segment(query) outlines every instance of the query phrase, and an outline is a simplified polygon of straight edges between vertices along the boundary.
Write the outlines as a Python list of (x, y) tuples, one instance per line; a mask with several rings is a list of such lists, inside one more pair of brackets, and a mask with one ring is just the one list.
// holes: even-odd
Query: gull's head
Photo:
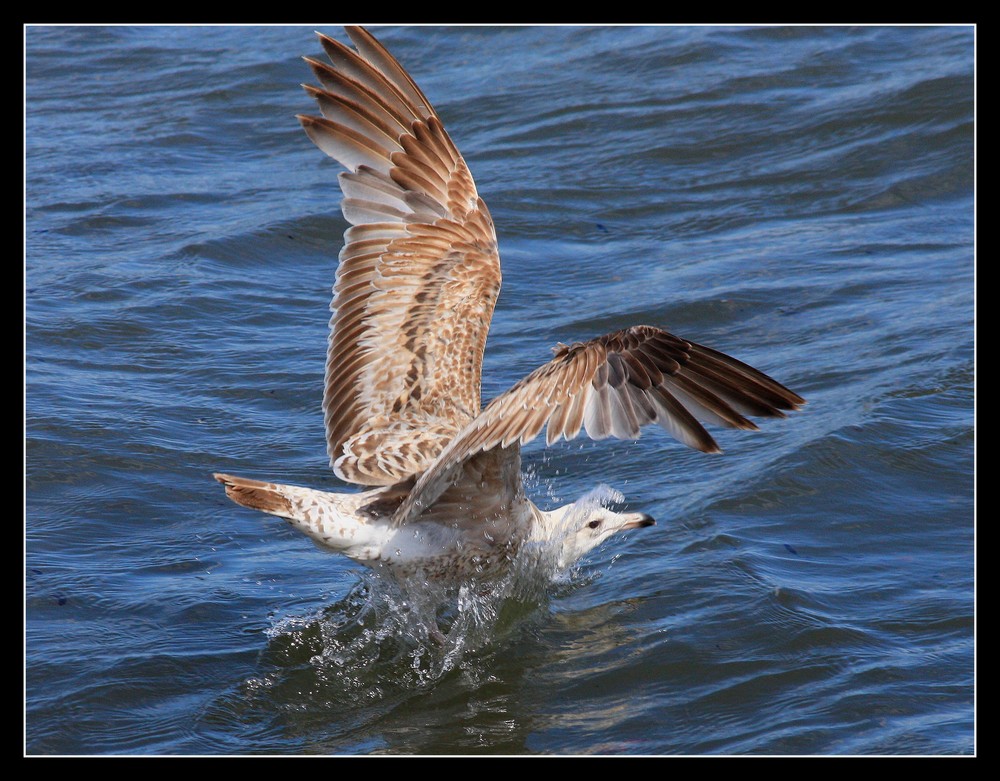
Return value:
[(646, 513), (632, 512), (620, 513), (600, 505), (576, 503), (564, 506), (550, 512), (540, 511), (540, 518), (532, 535), (532, 540), (558, 546), (558, 566), (562, 569), (570, 566), (614, 534), (632, 529), (655, 525), (655, 520)]

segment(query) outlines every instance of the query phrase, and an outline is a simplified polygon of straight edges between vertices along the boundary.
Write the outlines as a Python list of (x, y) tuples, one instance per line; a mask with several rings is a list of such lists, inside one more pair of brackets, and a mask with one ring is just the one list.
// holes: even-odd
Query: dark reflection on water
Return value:
[(380, 33), (433, 101), (468, 160), (497, 225), (506, 275), (484, 363), (484, 397), (495, 396), (548, 358), (550, 346), (645, 321), (758, 364), (810, 400), (804, 412), (751, 433), (722, 432), (723, 457), (688, 452), (654, 431), (637, 443), (579, 442), (525, 449), (528, 490), (545, 508), (577, 498), (605, 482), (659, 522), (594, 552), (575, 574), (508, 598), (433, 611), (448, 641), (429, 643), (427, 612), (400, 610), (400, 597), (349, 562), (319, 552), (281, 523), (243, 511), (220, 494), (213, 470), (340, 490), (326, 463), (320, 403), (331, 282), (343, 231), (332, 165), (304, 138), (293, 116), (311, 107), (297, 85), (310, 76), (298, 56), (319, 52), (310, 28), (31, 27), (26, 30), (26, 562), (26, 751), (31, 754), (692, 754), (711, 753), (966, 754), (974, 752), (974, 200), (973, 28), (965, 27), (537, 27), (387, 28)]
[[(515, 707), (526, 671), (522, 663), (509, 664), (506, 655), (530, 638), (530, 627), (543, 619), (546, 608), (535, 599), (513, 598), (505, 601), (499, 614), (490, 613), (497, 603), (484, 595), (462, 592), (432, 604), (430, 590), (403, 592), (399, 587), (369, 575), (342, 599), (309, 616), (288, 616), (268, 630), (268, 643), (260, 658), (260, 671), (211, 706), (201, 718), (208, 728), (219, 729), (230, 720), (238, 724), (261, 721), (264, 726), (256, 752), (272, 752), (286, 740), (303, 740), (303, 750), (312, 753), (336, 753), (364, 751), (435, 752), (433, 741), (442, 740), (440, 752), (451, 753), (458, 746), (469, 752), (496, 751), (498, 743), (512, 754), (526, 750)], [(395, 727), (373, 743), (355, 734), (371, 721), (391, 721)], [(323, 738), (315, 737), (332, 719), (340, 723), (346, 713), (354, 714), (344, 729)], [(440, 641), (428, 636), (429, 622), (444, 633)], [(454, 723), (462, 723), (462, 735), (455, 735)], [(428, 722), (428, 711), (436, 715)]]

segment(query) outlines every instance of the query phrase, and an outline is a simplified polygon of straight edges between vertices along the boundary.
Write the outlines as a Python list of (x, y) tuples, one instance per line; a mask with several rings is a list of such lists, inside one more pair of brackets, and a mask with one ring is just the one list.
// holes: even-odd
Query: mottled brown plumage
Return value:
[(678, 338), (652, 326), (637, 326), (584, 342), (557, 348), (554, 358), (496, 398), (444, 448), (433, 464), (421, 476), (393, 518), (399, 525), (415, 518), (438, 498), (455, 477), (457, 467), (474, 454), (496, 448), (517, 448), (535, 438), (546, 425), (546, 443), (575, 438), (582, 427), (591, 438), (638, 438), (642, 426), (655, 422), (685, 444), (705, 452), (722, 452), (698, 419), (734, 428), (757, 429), (745, 414), (778, 417), (804, 403), (801, 398), (759, 371), (724, 354)]
[[(592, 509), (582, 528), (570, 505), (545, 514), (524, 495), (520, 471), (520, 447), (546, 429), (546, 443), (575, 438), (582, 429), (593, 438), (637, 438), (642, 427), (655, 422), (683, 443), (708, 453), (720, 448), (701, 423), (755, 430), (748, 416), (780, 416), (804, 403), (802, 398), (747, 364), (652, 326), (637, 326), (557, 349), (552, 359), (480, 409), (482, 358), (501, 279), (497, 240), (492, 220), (467, 166), (426, 97), (394, 58), (365, 29), (347, 28), (356, 50), (320, 34), (330, 64), (306, 58), (322, 87), (304, 87), (323, 115), (298, 117), (314, 144), (348, 169), (339, 175), (343, 213), (349, 224), (335, 281), (323, 403), (329, 455), (336, 474), (351, 483), (383, 487), (348, 496), (217, 475), (234, 501), (287, 518), (321, 544), (365, 562), (424, 567), (427, 561), (462, 572), (508, 561), (525, 539), (552, 540), (561, 524), (572, 524), (560, 560), (576, 558), (610, 533), (651, 523), (647, 516)], [(412, 523), (413, 535), (400, 534)]]
[(347, 481), (368, 485), (389, 485), (425, 469), (453, 436), (479, 413), (482, 355), (501, 280), (497, 242), (491, 218), (466, 165), (427, 99), (389, 53), (366, 30), (348, 29), (361, 54), (323, 35), (319, 38), (334, 67), (308, 59), (323, 88), (305, 88), (317, 100), (323, 117), (299, 117), (315, 144), (350, 170), (339, 177), (344, 196), (341, 209), (352, 226), (347, 232), (335, 283), (324, 400), (328, 450), (335, 472)]

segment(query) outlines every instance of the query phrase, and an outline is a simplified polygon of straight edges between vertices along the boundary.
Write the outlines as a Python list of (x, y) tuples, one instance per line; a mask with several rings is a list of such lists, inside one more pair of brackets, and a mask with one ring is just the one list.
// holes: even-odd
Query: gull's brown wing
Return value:
[(335, 281), (324, 398), (328, 451), (336, 473), (345, 480), (366, 485), (388, 485), (427, 469), (448, 441), (480, 412), (481, 360), (502, 276), (493, 222), (464, 161), (425, 96), (401, 66), (370, 33), (360, 27), (346, 29), (357, 51), (320, 34), (330, 64), (306, 58), (323, 88), (304, 87), (317, 101), (323, 117), (298, 117), (314, 144), (349, 170), (339, 175), (343, 214), (349, 223)]
[(555, 357), (495, 399), (445, 447), (431, 466), (421, 475), (392, 518), (398, 525), (415, 519), (451, 485), (464, 462), (476, 453), (527, 443), (547, 426), (546, 443), (575, 438), (582, 427), (591, 438), (600, 439), (610, 436), (627, 439), (637, 438), (643, 425), (656, 423), (686, 445), (707, 452), (719, 452), (719, 447), (699, 421), (740, 429), (757, 429), (747, 415), (779, 417), (805, 403), (803, 399), (763, 373), (727, 355), (679, 338), (656, 327), (638, 326), (583, 342), (557, 348)]

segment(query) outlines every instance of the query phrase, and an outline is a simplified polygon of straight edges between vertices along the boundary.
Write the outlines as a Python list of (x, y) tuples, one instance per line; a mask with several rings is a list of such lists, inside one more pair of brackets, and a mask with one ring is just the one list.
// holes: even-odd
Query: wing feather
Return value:
[(590, 437), (598, 439), (611, 435), (621, 438), (637, 438), (641, 427), (654, 422), (684, 444), (705, 452), (720, 452), (719, 447), (698, 419), (733, 428), (757, 428), (734, 407), (750, 409), (755, 415), (779, 417), (805, 403), (802, 398), (758, 370), (718, 352), (681, 339), (653, 326), (638, 326), (558, 349), (554, 358), (496, 398), (446, 446), (415, 484), (392, 518), (398, 525), (412, 520), (435, 502), (459, 472), (460, 465), (473, 455), (496, 448), (515, 447), (530, 440), (547, 424), (546, 443), (576, 437), (582, 425)]
[[(375, 95), (388, 111), (403, 119), (424, 118), (433, 110), (428, 106), (416, 105), (407, 99), (378, 66), (347, 46), (321, 33), (316, 33), (321, 44), (334, 69), (341, 72), (371, 94)], [(387, 59), (395, 62), (394, 58), (372, 37), (373, 46), (381, 50), (383, 57), (377, 59)], [(354, 28), (345, 28), (350, 36)]]
[(338, 178), (343, 195), (342, 210), (349, 224), (334, 287), (324, 400), (328, 450), (333, 468), (342, 479), (368, 485), (392, 485), (426, 469), (451, 438), (479, 413), (482, 355), (501, 280), (495, 230), (466, 164), (425, 95), (395, 59), (367, 30), (346, 28), (355, 49), (320, 34), (319, 39), (330, 63), (305, 58), (322, 87), (305, 87), (323, 115), (298, 117), (312, 142), (347, 169)]
[(347, 27), (347, 33), (363, 58), (378, 69), (381, 74), (395, 85), (398, 90), (405, 96), (409, 104), (420, 110), (422, 116), (429, 118), (435, 114), (428, 100), (410, 76), (373, 36), (370, 32), (360, 27)]

